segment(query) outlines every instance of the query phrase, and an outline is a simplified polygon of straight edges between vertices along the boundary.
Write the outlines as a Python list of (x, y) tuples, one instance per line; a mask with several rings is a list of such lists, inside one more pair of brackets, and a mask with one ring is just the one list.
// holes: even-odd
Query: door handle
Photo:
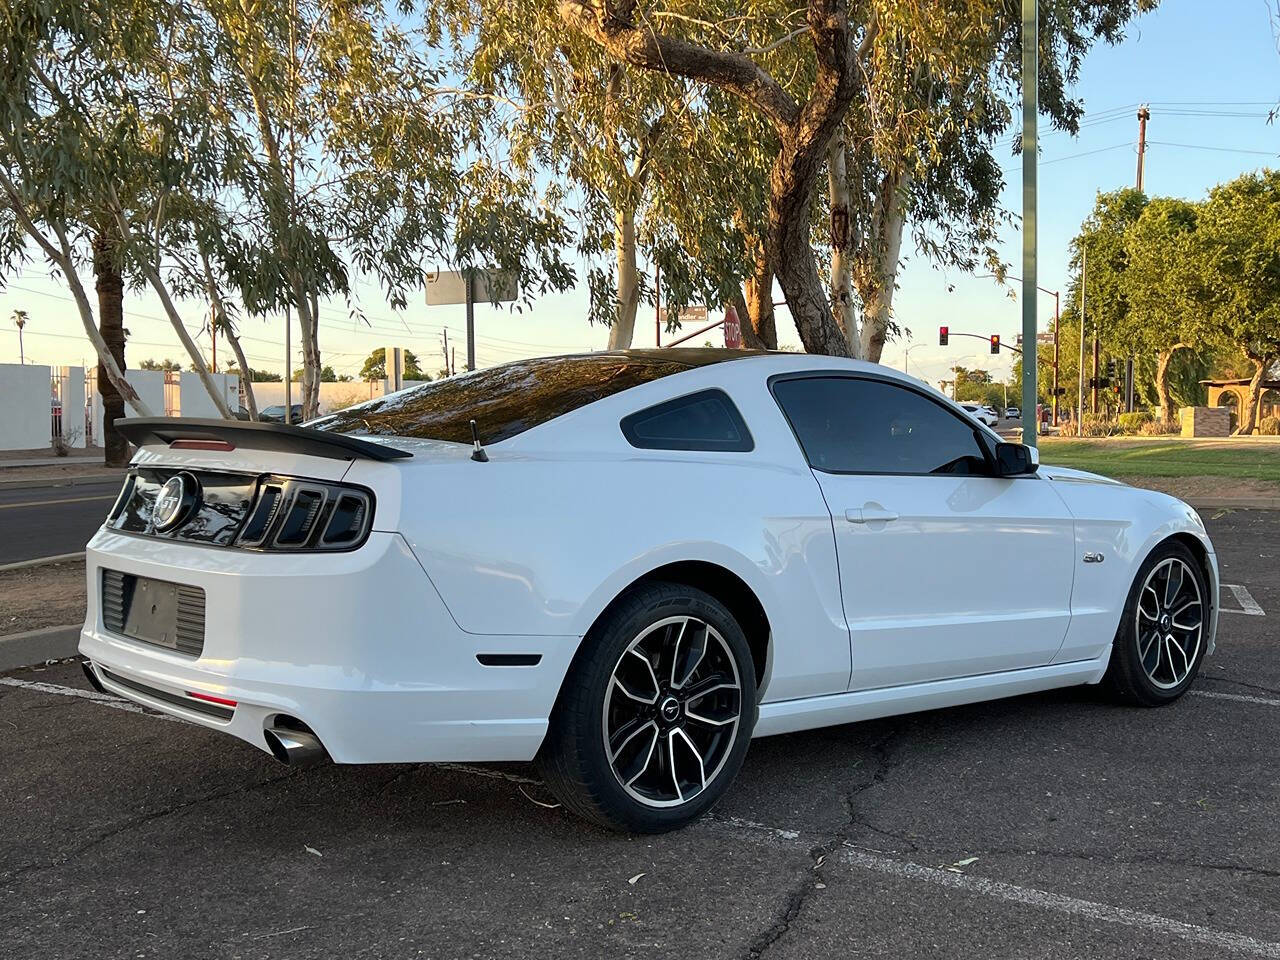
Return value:
[(845, 511), (845, 517), (848, 522), (855, 523), (885, 522), (899, 519), (899, 514), (884, 508), (875, 502), (870, 502), (859, 508), (850, 508)]

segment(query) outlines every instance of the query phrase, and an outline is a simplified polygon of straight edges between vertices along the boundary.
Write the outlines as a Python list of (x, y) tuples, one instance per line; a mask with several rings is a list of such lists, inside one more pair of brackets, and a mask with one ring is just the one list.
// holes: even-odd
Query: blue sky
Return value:
[[(1096, 192), (1134, 184), (1138, 105), (1151, 104), (1145, 180), (1148, 194), (1199, 198), (1213, 185), (1262, 166), (1275, 166), (1280, 152), (1280, 125), (1267, 125), (1266, 112), (1280, 97), (1280, 61), (1265, 0), (1166, 0), (1161, 8), (1134, 21), (1120, 46), (1096, 48), (1086, 60), (1076, 92), (1087, 107), (1079, 137), (1042, 130), (1040, 181), (1040, 285), (1052, 289), (1065, 287), (1069, 241), (1092, 205)], [(936, 383), (953, 363), (989, 368), (999, 379), (1009, 372), (1009, 357), (993, 358), (980, 341), (957, 339), (946, 349), (937, 346), (937, 326), (983, 334), (999, 333), (1010, 343), (1020, 328), (1020, 305), (992, 281), (938, 271), (908, 248), (895, 314), (913, 336), (886, 347), (884, 361), (901, 367), (905, 347), (919, 345), (909, 356), (911, 372)], [(406, 346), (421, 356), (427, 369), (439, 369), (442, 331), (446, 328), (463, 364), (463, 308), (416, 306), (402, 315), (391, 312), (371, 285), (358, 288), (374, 329), (353, 325), (340, 302), (322, 308), (321, 350), (338, 371), (355, 374), (369, 350), (388, 343)], [(603, 348), (608, 332), (586, 324), (585, 291), (544, 297), (522, 314), (477, 307), (478, 358), (482, 366), (539, 354)], [(14, 308), (30, 312), (25, 340), (28, 363), (76, 364), (93, 358), (77, 314), (64, 289), (37, 262), (0, 294), (0, 362), (18, 361), (17, 333), (8, 319)], [(130, 367), (145, 358), (182, 357), (176, 338), (153, 297), (140, 296), (126, 302), (126, 324), (132, 336), (127, 356)], [(247, 320), (242, 329), (244, 347), (253, 365), (281, 369), (282, 322)], [(1004, 200), (1016, 212), (1020, 203), (1020, 159), (1001, 148), (1008, 183)], [(1020, 236), (1016, 225), (1008, 229), (1002, 247), (1007, 262), (1020, 263)], [(638, 346), (652, 345), (653, 318), (642, 310), (635, 339)], [(204, 307), (194, 303), (182, 307), (189, 330), (200, 328)], [(779, 326), (782, 344), (799, 344), (783, 310)], [(1053, 297), (1041, 296), (1039, 306), (1042, 329), (1052, 316)], [(220, 365), (231, 354), (224, 344), (219, 347)]]

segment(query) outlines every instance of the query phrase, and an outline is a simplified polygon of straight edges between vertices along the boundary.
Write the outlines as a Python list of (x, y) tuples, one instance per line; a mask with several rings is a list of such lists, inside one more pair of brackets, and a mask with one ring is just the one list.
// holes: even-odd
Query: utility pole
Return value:
[[(1150, 114), (1148, 106), (1144, 104), (1139, 109), (1137, 113), (1139, 124), (1136, 181), (1136, 189), (1140, 192), (1144, 192), (1144, 178), (1146, 135), (1146, 129)], [(1134, 370), (1135, 366), (1133, 356), (1129, 355), (1126, 360), (1125, 410), (1132, 413), (1134, 406)]]
[(1091, 413), (1096, 415), (1098, 411), (1098, 397), (1099, 389), (1098, 385), (1099, 363), (1099, 342), (1097, 334), (1097, 328), (1095, 323), (1093, 340), (1092, 359), (1091, 402)]
[(215, 309), (211, 305), (210, 328), (212, 347), (212, 373), (217, 374), (217, 362), (216, 358), (217, 340), (216, 318)]
[(1023, 214), (1022, 251), (1023, 386), (1022, 407), (1022, 444), (1036, 446), (1039, 427), (1037, 415), (1038, 388), (1037, 351), (1037, 253), (1038, 73), (1038, 0), (1022, 0), (1022, 30), (1021, 75), (1023, 107), (1022, 126), (1022, 192)]
[(1060, 293), (1055, 290), (1055, 311), (1053, 341), (1053, 385), (1052, 408), (1052, 422), (1055, 427), (1059, 424), (1058, 400), (1059, 382), (1059, 334), (1060, 312)]
[(1150, 116), (1149, 108), (1145, 104), (1139, 108), (1137, 115), (1139, 126), (1137, 164), (1136, 189), (1141, 193), (1144, 189), (1144, 168), (1146, 137), (1146, 126)]
[(466, 368), (468, 372), (475, 371), (475, 346), (473, 270), (467, 269), (464, 275), (464, 281), (466, 289)]
[(285, 331), (284, 344), (285, 349), (284, 394), (285, 407), (284, 412), (284, 423), (292, 424), (292, 404), (291, 400), (292, 392), (291, 349), (291, 308), (286, 305)]
[(1081, 251), (1082, 261), (1082, 271), (1080, 293), (1080, 312), (1081, 316), (1080, 331), (1080, 342), (1078, 372), (1078, 394), (1076, 428), (1079, 436), (1083, 421), (1083, 385), (1084, 351), (1086, 323), (1087, 254), (1087, 247), (1082, 245)]
[(447, 376), (451, 374), (450, 366), (450, 362), (448, 338), (448, 330), (446, 326), (443, 331), (443, 358), (445, 374)]

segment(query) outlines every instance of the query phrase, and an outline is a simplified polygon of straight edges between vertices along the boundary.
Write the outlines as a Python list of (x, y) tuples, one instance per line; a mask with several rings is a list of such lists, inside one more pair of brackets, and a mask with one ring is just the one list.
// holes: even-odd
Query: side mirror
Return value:
[(1036, 458), (1031, 447), (1017, 443), (1001, 442), (996, 445), (995, 454), (996, 470), (997, 476), (1008, 477), (1028, 475), (1036, 473), (1038, 467)]

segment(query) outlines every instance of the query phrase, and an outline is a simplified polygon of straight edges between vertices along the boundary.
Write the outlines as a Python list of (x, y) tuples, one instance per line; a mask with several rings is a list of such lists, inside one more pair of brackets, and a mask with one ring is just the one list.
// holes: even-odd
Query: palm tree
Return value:
[(26, 310), (15, 309), (12, 313), (12, 318), (19, 332), (20, 358), (20, 363), (24, 365), (25, 359), (22, 331), (26, 324), (29, 315)]

